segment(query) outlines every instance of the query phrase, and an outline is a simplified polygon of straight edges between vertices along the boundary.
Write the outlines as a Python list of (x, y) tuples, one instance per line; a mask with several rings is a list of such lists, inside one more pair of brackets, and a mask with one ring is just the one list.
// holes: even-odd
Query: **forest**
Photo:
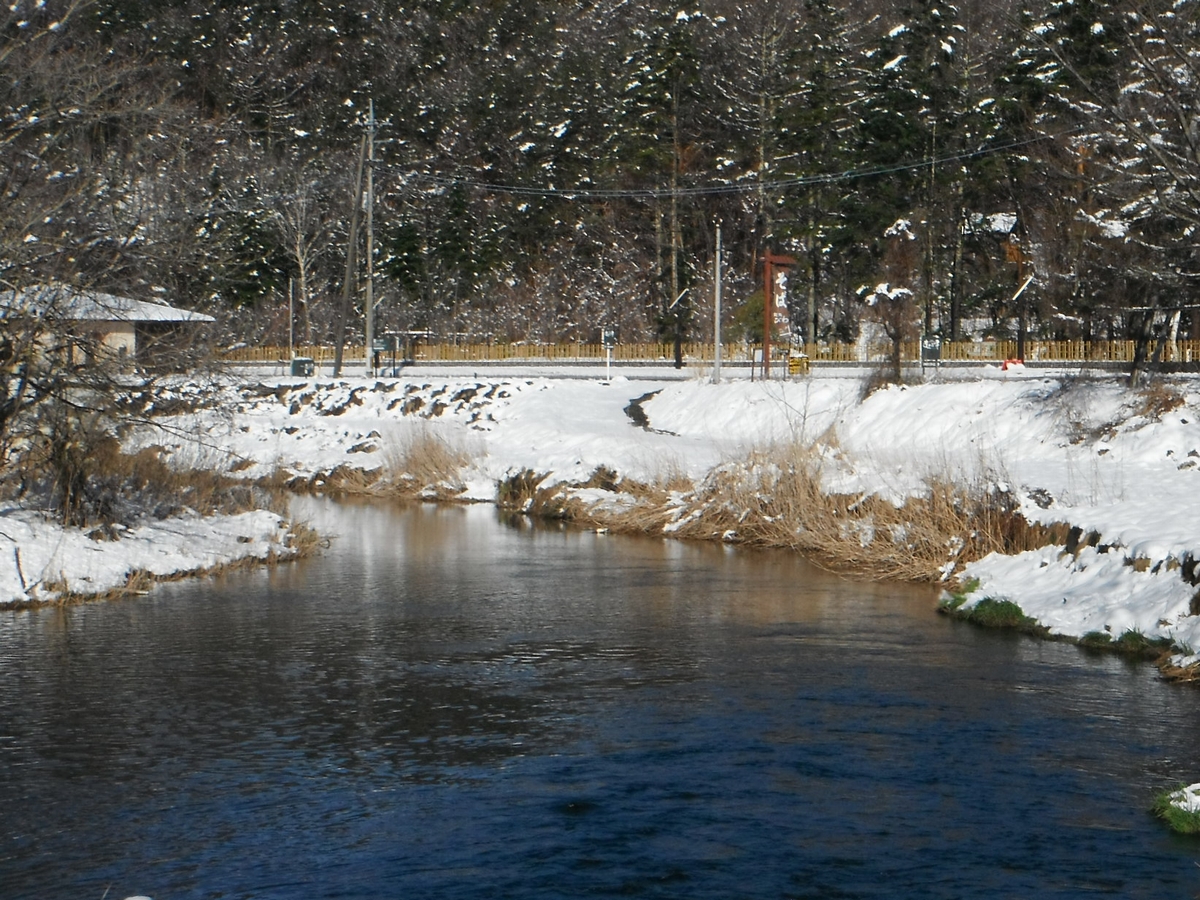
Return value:
[(787, 289), (793, 334), (806, 341), (852, 341), (868, 319), (909, 335), (1100, 340), (1166, 335), (1200, 338), (1195, 230), (1200, 219), (1200, 0), (974, 0), (955, 5), (924, 0), (709, 0), (685, 4), (655, 0), (345, 0), (10, 0), (0, 14), (1, 285), (8, 290), (57, 281), (166, 302), (216, 315), (222, 344), (286, 342), (290, 325), (299, 343), (361, 337), (368, 270), (379, 330), (421, 330), (447, 341), (594, 341), (610, 327), (625, 341), (710, 338), (715, 237), (721, 227), (729, 333), (751, 339), (761, 333), (762, 255), (789, 254)]

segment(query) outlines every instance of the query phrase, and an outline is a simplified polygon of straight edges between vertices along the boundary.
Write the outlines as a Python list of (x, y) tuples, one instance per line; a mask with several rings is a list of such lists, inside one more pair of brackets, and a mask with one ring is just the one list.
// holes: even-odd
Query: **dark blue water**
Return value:
[(1154, 788), (1200, 779), (1200, 691), (1161, 684), (1153, 669), (1059, 645), (977, 630), (936, 617), (929, 591), (839, 582), (786, 555), (501, 525), (492, 509), (313, 508), (318, 524), (342, 535), (323, 557), (300, 565), (164, 587), (139, 600), (0, 616), (0, 898), (335, 898), (533, 898), (611, 896), (694, 898), (889, 898), (1194, 897), (1200, 890), (1200, 843), (1172, 836), (1145, 811)]

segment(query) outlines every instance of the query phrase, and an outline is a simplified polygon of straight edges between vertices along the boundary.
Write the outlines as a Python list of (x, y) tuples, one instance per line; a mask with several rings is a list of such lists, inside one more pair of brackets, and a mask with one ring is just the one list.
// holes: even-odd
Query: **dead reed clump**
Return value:
[(320, 472), (307, 479), (294, 479), (286, 482), (288, 489), (318, 491), (325, 493), (369, 496), (410, 498), (417, 497), (442, 500), (452, 500), (465, 489), (461, 476), (462, 470), (471, 462), (471, 454), (435, 429), (429, 428), (414, 428), (397, 434), (385, 452), (383, 466), (372, 468), (340, 465), (326, 472)]
[[(279, 512), (286, 506), (281, 493), (268, 486), (250, 483), (208, 468), (184, 468), (167, 464), (162, 447), (147, 447), (135, 453), (124, 453), (115, 439), (105, 437), (88, 443), (85, 463), (64, 474), (63, 466), (39, 466), (36, 452), (22, 459), (23, 465), (13, 467), (3, 481), (3, 493), (7, 498), (40, 504), (59, 512), (64, 523), (90, 529), (96, 535), (119, 540), (121, 526), (129, 526), (145, 516), (161, 519), (190, 510), (206, 514), (233, 514), (261, 508)], [(63, 478), (71, 483), (71, 491), (63, 491)]]
[[(516, 472), (497, 485), (497, 505), (503, 509), (514, 510), (534, 517), (564, 520), (589, 527), (622, 533), (661, 534), (665, 525), (671, 520), (677, 503), (674, 499), (682, 490), (691, 490), (694, 485), (678, 472), (672, 471), (664, 479), (649, 483), (623, 477), (609, 467), (599, 466), (583, 481), (546, 483), (548, 476), (529, 469)], [(594, 494), (584, 497), (582, 491), (602, 490), (607, 495), (597, 498)]]
[(303, 559), (314, 555), (321, 549), (328, 546), (328, 542), (314, 529), (306, 523), (300, 522), (292, 522), (283, 537), (283, 545), (287, 559)]
[(501, 509), (517, 511), (532, 517), (573, 521), (585, 520), (585, 506), (582, 501), (569, 495), (569, 485), (559, 482), (545, 485), (548, 475), (535, 472), (531, 469), (523, 469), (498, 482), (496, 502)]
[(1152, 421), (1160, 421), (1162, 416), (1184, 405), (1186, 399), (1182, 392), (1172, 384), (1156, 379), (1138, 391), (1133, 406), (1133, 413)]
[(674, 517), (676, 506), (670, 502), (669, 494), (664, 491), (647, 491), (643, 493), (624, 492), (618, 495), (624, 502), (605, 504), (593, 504), (586, 509), (585, 520), (590, 526), (622, 534), (661, 534)]
[(331, 494), (364, 495), (375, 495), (387, 492), (380, 484), (384, 473), (379, 469), (363, 469), (340, 464), (331, 470), (314, 474), (307, 485), (310, 490)]
[(449, 499), (461, 493), (465, 488), (461, 478), (463, 469), (471, 462), (471, 456), (466, 447), (450, 439), (439, 431), (429, 427), (405, 430), (387, 452), (380, 485), (385, 492), (403, 496), (435, 497), (439, 499)]
[(666, 465), (652, 481), (643, 481), (619, 475), (607, 467), (598, 467), (588, 481), (568, 486), (572, 488), (599, 488), (611, 492), (612, 496), (586, 503), (577, 521), (615, 533), (640, 534), (662, 534), (664, 529), (673, 519), (682, 497), (695, 490), (695, 486), (679, 466)]
[(1178, 684), (1200, 682), (1200, 665), (1195, 665), (1183, 667), (1171, 663), (1172, 654), (1166, 653), (1159, 658), (1156, 664), (1165, 680)]
[(888, 366), (872, 366), (862, 381), (859, 396), (859, 402), (864, 401), (876, 392), (904, 382), (897, 379), (894, 372)]
[(961, 565), (996, 551), (1012, 553), (1055, 542), (1055, 529), (1031, 527), (1017, 510), (1014, 496), (993, 488), (971, 489), (941, 479), (930, 484), (926, 496), (911, 498), (901, 507), (875, 495), (827, 494), (822, 488), (823, 460), (818, 452), (809, 447), (787, 447), (753, 454), (745, 463), (729, 464), (716, 469), (681, 509), (667, 530), (681, 537), (734, 539), (751, 545), (795, 549), (827, 568), (876, 579), (919, 581), (944, 580)]

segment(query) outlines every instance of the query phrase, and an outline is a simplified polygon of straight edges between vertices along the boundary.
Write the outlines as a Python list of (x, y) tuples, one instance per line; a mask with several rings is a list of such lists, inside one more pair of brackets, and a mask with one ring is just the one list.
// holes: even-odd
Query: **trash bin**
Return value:
[(315, 366), (313, 358), (299, 357), (291, 359), (290, 374), (294, 377), (310, 377), (314, 376)]

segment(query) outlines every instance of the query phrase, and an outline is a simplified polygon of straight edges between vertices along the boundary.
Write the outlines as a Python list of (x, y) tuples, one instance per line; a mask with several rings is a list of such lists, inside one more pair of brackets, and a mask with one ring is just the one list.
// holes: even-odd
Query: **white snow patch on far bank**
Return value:
[(245, 559), (266, 559), (274, 553), (285, 555), (282, 517), (262, 510), (233, 515), (203, 516), (194, 514), (147, 522), (124, 532), (118, 540), (94, 540), (81, 529), (65, 528), (39, 513), (0, 507), (0, 605), (51, 600), (64, 593), (97, 594), (125, 586), (131, 573), (144, 572), (160, 578), (210, 569)]

